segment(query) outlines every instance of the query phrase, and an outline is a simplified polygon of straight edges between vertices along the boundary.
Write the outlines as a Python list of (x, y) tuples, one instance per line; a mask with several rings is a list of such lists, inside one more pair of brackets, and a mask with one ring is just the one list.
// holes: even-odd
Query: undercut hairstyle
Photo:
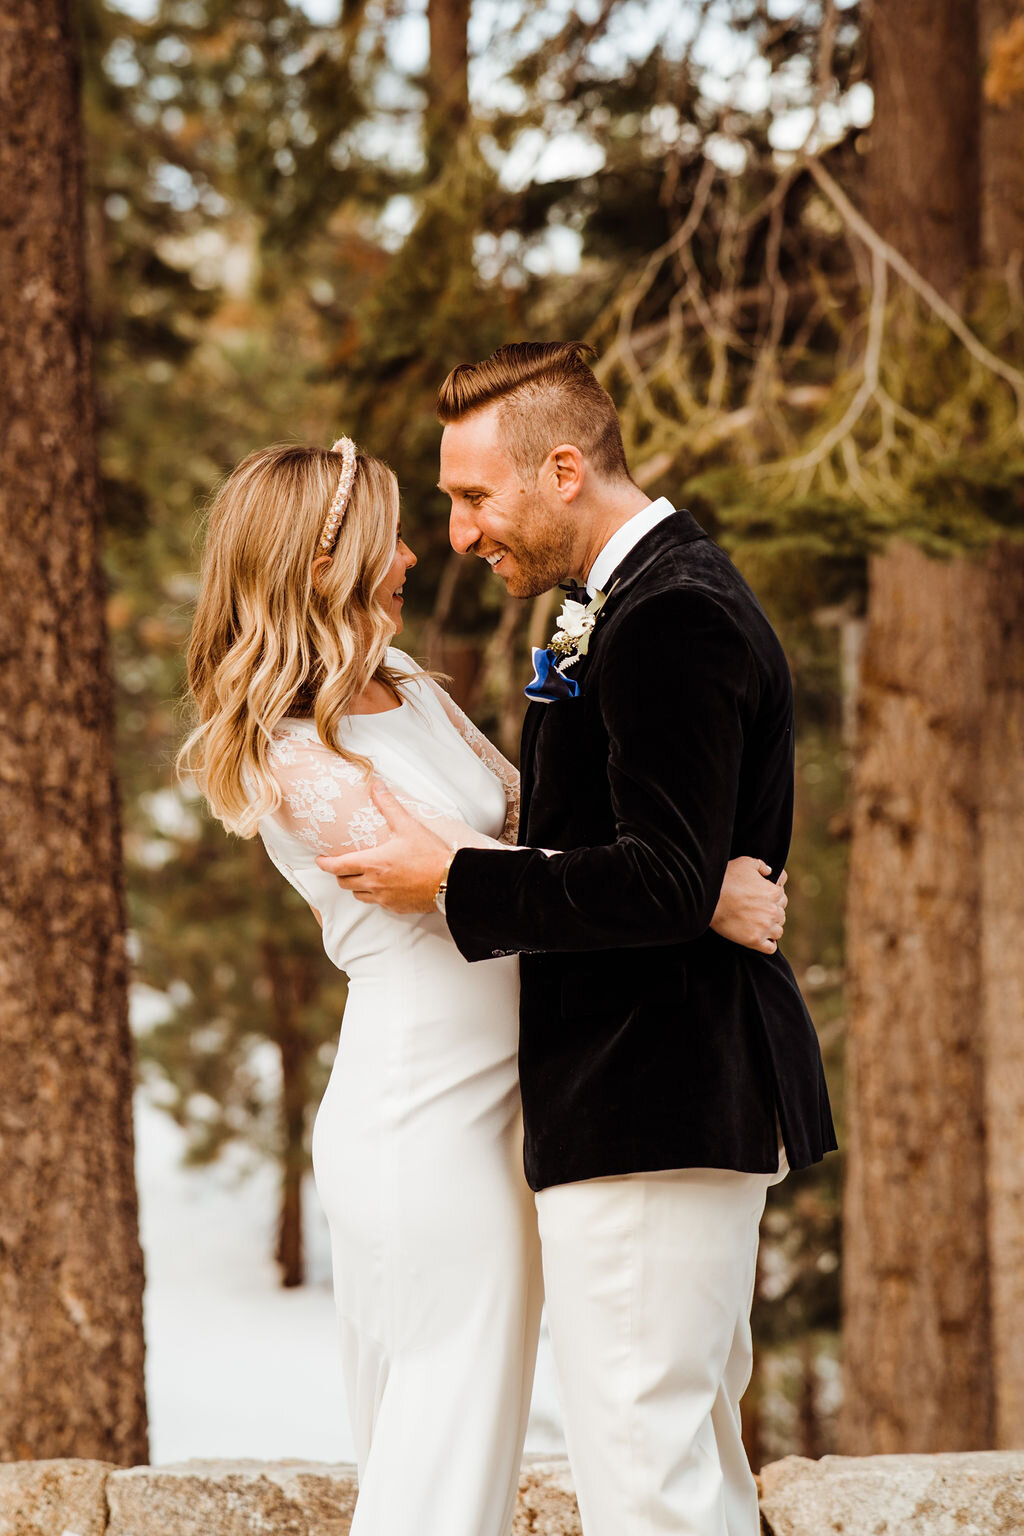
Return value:
[(575, 445), (602, 478), (630, 480), (618, 416), (611, 397), (598, 381), (586, 360), (596, 355), (593, 348), (582, 342), (554, 343), (522, 342), (501, 346), (488, 358), (476, 364), (461, 364), (451, 372), (438, 393), (437, 416), (444, 425), (455, 423), (497, 403), (500, 443), (524, 480), (533, 479), (553, 448), (561, 444)]

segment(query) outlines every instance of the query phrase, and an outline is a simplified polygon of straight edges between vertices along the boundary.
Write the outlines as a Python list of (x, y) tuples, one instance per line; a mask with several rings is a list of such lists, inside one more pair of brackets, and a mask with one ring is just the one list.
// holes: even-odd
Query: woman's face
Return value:
[(417, 564), (417, 557), (403, 540), (399, 525), (395, 554), (383, 581), (377, 591), (377, 598), (386, 613), (390, 615), (394, 624), (396, 633), (402, 632), (403, 624), (402, 613), (403, 601), (402, 590), (407, 572)]

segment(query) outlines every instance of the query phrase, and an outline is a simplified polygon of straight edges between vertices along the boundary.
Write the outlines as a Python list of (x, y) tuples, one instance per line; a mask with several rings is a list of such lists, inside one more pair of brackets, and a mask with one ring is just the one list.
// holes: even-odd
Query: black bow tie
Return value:
[(559, 584), (561, 590), (565, 592), (569, 600), (581, 603), (584, 607), (588, 606), (591, 600), (590, 593), (586, 586), (580, 585), (574, 578), (568, 582)]

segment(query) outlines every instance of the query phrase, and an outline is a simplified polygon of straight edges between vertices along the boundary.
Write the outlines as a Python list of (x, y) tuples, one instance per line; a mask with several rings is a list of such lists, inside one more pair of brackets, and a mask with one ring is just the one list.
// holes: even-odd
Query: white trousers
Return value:
[(752, 1370), (750, 1319), (760, 1222), (768, 1187), (786, 1174), (784, 1155), (777, 1175), (756, 1175), (709, 1168), (603, 1178), (551, 1187), (537, 1194), (548, 1321), (568, 1448), (585, 1536), (756, 1536), (760, 1529), (756, 1487), (741, 1440), (739, 1404)]

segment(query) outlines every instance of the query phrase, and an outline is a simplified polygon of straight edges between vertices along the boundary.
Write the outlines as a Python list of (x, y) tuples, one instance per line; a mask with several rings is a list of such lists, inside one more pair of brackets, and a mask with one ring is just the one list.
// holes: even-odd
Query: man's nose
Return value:
[(480, 541), (481, 534), (472, 515), (466, 510), (453, 507), (450, 516), (449, 528), (450, 542), (453, 550), (461, 554), (466, 554)]

